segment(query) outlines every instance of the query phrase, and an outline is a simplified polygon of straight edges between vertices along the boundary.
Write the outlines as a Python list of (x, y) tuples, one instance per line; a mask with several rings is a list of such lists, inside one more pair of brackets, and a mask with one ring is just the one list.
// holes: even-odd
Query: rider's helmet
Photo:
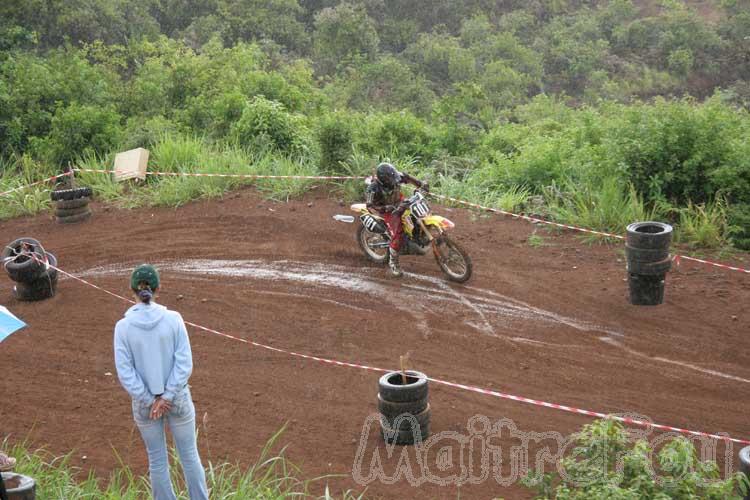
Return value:
[(401, 175), (392, 164), (384, 162), (377, 166), (376, 176), (379, 182), (388, 189), (393, 189), (401, 182)]

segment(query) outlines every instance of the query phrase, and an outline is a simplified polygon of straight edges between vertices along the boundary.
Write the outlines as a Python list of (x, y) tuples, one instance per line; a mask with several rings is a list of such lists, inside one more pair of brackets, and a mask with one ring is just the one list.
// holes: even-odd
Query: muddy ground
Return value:
[[(355, 226), (332, 221), (332, 216), (348, 209), (318, 190), (302, 200), (285, 204), (263, 201), (250, 189), (217, 201), (196, 202), (178, 209), (117, 210), (95, 205), (95, 218), (81, 225), (60, 226), (47, 215), (0, 222), (0, 240), (32, 235), (58, 256), (59, 266), (116, 293), (128, 294), (128, 274), (134, 265), (148, 260), (161, 266), (163, 285), (158, 301), (181, 312), (185, 319), (238, 337), (297, 352), (384, 368), (396, 368), (401, 354), (410, 353), (410, 366), (438, 378), (602, 412), (636, 412), (662, 424), (750, 438), (746, 414), (750, 413), (750, 279), (745, 275), (685, 263), (669, 275), (666, 304), (653, 308), (633, 307), (627, 301), (623, 251), (620, 246), (586, 245), (576, 235), (548, 231), (520, 221), (434, 206), (457, 223), (455, 235), (474, 257), (475, 277), (465, 286), (446, 283), (431, 257), (403, 257), (406, 276), (397, 281), (362, 257), (354, 239)], [(431, 386), (432, 432), (454, 431), (427, 454), (428, 477), (412, 448), (407, 456), (413, 477), (403, 468), (397, 477), (399, 450), (390, 459), (375, 426), (368, 428), (368, 416), (376, 412), (377, 373), (291, 357), (190, 328), (195, 367), (191, 382), (198, 414), (201, 453), (205, 460), (253, 464), (269, 437), (286, 424), (280, 443), (307, 478), (328, 474), (342, 474), (326, 481), (334, 491), (365, 489), (373, 498), (529, 498), (533, 494), (516, 483), (510, 449), (523, 443), (525, 432), (570, 434), (591, 420), (586, 417), (435, 385)], [(61, 279), (56, 298), (38, 303), (19, 303), (13, 298), (11, 280), (0, 279), (0, 301), (30, 325), (1, 344), (3, 405), (0, 409), (0, 435), (14, 442), (26, 438), (58, 455), (75, 450), (72, 463), (105, 477), (118, 465), (113, 448), (141, 474), (148, 470), (145, 452), (130, 415), (129, 398), (113, 376), (112, 331), (128, 304), (70, 279)], [(557, 453), (558, 442), (547, 433), (531, 443), (531, 462), (542, 445)], [(462, 464), (471, 469), (472, 484), (451, 485)], [(502, 461), (482, 462), (480, 450), (502, 449)], [(371, 467), (374, 454), (381, 456), (384, 476), (376, 478)], [(545, 245), (532, 248), (526, 240), (536, 231)], [(493, 423), (503, 431), (485, 440), (481, 435)]]

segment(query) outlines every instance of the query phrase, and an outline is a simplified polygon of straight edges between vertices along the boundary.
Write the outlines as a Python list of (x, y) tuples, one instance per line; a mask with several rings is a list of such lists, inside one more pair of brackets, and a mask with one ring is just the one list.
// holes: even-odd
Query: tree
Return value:
[(309, 39), (303, 24), (299, 20), (304, 11), (297, 0), (218, 0), (218, 15), (226, 26), (225, 39), (229, 42), (260, 40), (268, 39), (294, 50), (305, 52)]
[(380, 42), (374, 21), (370, 18), (362, 5), (355, 5), (345, 2), (336, 7), (324, 9), (315, 15), (314, 51), (323, 72), (329, 74), (335, 71), (338, 66), (347, 64), (359, 58), (370, 60), (374, 59), (377, 53)]

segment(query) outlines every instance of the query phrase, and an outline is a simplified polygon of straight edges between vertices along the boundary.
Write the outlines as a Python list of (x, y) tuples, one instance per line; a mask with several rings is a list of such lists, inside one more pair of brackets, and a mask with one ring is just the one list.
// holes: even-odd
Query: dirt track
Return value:
[[(127, 294), (127, 275), (133, 264), (149, 261), (161, 264), (164, 285), (158, 301), (183, 313), (185, 319), (227, 333), (290, 350), (385, 368), (396, 367), (399, 355), (410, 351), (412, 366), (434, 377), (603, 412), (637, 412), (661, 423), (750, 439), (746, 416), (750, 411), (750, 279), (744, 275), (685, 264), (669, 276), (666, 305), (656, 308), (629, 307), (620, 248), (584, 245), (571, 234), (549, 234), (523, 222), (434, 207), (457, 222), (457, 237), (473, 256), (476, 274), (468, 286), (447, 285), (431, 258), (404, 257), (403, 266), (409, 274), (401, 281), (390, 279), (382, 269), (366, 264), (353, 238), (354, 226), (335, 222), (330, 216), (348, 211), (321, 194), (288, 204), (264, 203), (249, 189), (217, 202), (198, 202), (179, 209), (96, 210), (95, 218), (83, 225), (61, 227), (45, 216), (0, 223), (2, 241), (33, 235), (58, 256), (60, 266), (117, 293)], [(145, 451), (131, 423), (129, 399), (116, 380), (112, 356), (112, 328), (128, 305), (69, 279), (60, 282), (57, 298), (41, 303), (18, 303), (12, 297), (10, 279), (0, 280), (0, 301), (31, 326), (0, 344), (4, 404), (0, 411), (0, 436), (26, 437), (58, 454), (76, 449), (73, 463), (105, 476), (117, 464), (112, 447), (139, 472), (146, 472)], [(334, 490), (360, 489), (351, 476), (366, 417), (376, 411), (377, 374), (288, 357), (191, 329), (195, 368), (191, 381), (201, 428), (201, 452), (205, 459), (253, 464), (266, 440), (288, 421), (281, 441), (308, 478), (338, 472), (346, 477), (328, 481)], [(570, 433), (591, 420), (580, 416), (437, 386), (432, 386), (433, 432), (456, 431), (465, 435), (468, 418), (481, 413), (494, 422), (507, 417), (522, 431)], [(457, 487), (426, 484), (414, 489), (404, 478), (389, 486), (378, 481), (368, 486), (368, 498), (456, 498)], [(489, 479), (460, 488), (462, 498), (529, 498), (530, 492), (518, 486), (504, 487)], [(377, 432), (369, 433), (363, 472), (367, 476), (373, 452), (379, 449), (389, 476), (395, 472), (396, 460), (388, 460)], [(548, 245), (533, 249), (525, 241), (535, 229)], [(497, 443), (506, 447), (519, 443), (506, 436)], [(458, 470), (439, 471), (444, 478)]]

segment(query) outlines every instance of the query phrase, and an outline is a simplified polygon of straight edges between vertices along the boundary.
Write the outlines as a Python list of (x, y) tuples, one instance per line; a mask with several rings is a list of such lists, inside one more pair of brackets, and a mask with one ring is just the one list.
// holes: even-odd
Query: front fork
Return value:
[[(438, 262), (442, 262), (443, 258), (438, 250), (436, 242), (437, 239), (428, 228), (421, 219), (418, 219), (418, 223), (420, 227), (424, 233), (427, 237), (429, 242), (430, 243), (435, 257)], [(445, 232), (438, 226), (433, 226), (438, 232), (438, 237)]]

